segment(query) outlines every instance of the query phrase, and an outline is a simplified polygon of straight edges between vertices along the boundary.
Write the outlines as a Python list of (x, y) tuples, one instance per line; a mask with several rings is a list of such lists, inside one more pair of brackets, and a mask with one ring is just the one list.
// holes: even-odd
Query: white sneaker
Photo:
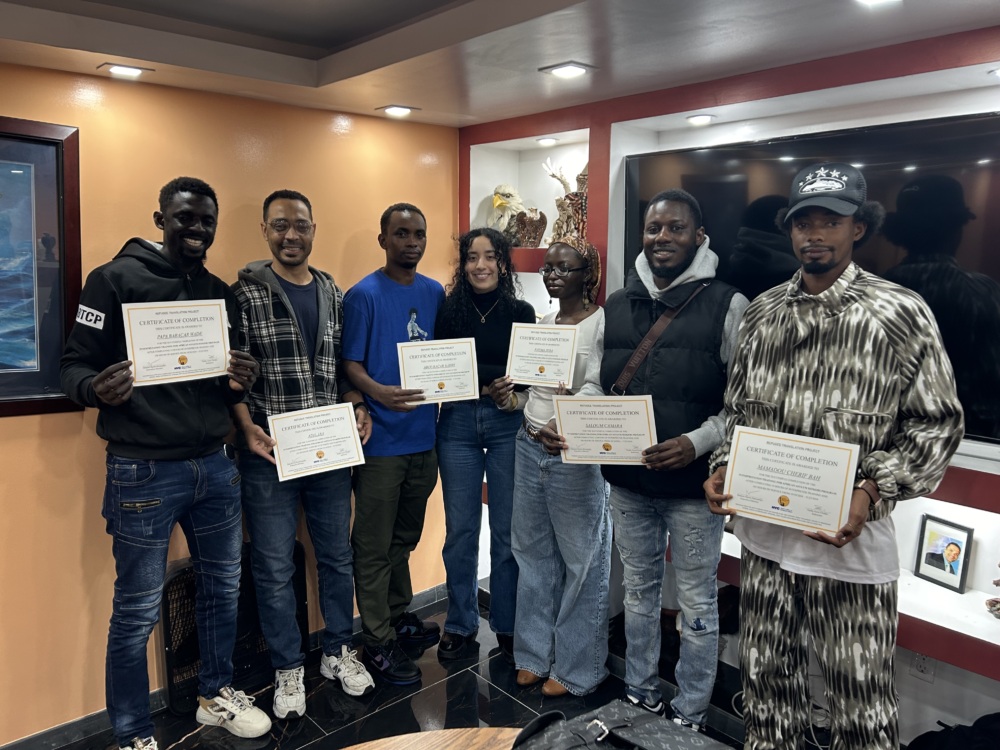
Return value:
[(304, 667), (300, 666), (296, 668), (287, 670), (275, 670), (275, 686), (273, 708), (274, 715), (280, 719), (290, 718), (294, 719), (304, 717), (306, 712), (306, 698), (304, 686)]
[(196, 713), (196, 720), (201, 724), (213, 726), (222, 726), (236, 736), (246, 738), (256, 738), (268, 733), (271, 728), (271, 721), (263, 711), (253, 706), (254, 698), (248, 696), (242, 691), (236, 691), (230, 686), (225, 686), (214, 698), (209, 699), (199, 696), (199, 706)]
[(687, 720), (675, 715), (672, 720), (674, 724), (698, 732), (702, 732), (702, 727), (701, 725)]
[(365, 667), (357, 658), (357, 651), (348, 649), (347, 645), (341, 645), (341, 655), (324, 655), (321, 660), (320, 671), (325, 678), (337, 681), (344, 692), (352, 696), (362, 696), (374, 691), (374, 680)]
[(144, 739), (136, 738), (128, 745), (120, 748), (120, 750), (159, 750), (156, 741), (151, 737)]

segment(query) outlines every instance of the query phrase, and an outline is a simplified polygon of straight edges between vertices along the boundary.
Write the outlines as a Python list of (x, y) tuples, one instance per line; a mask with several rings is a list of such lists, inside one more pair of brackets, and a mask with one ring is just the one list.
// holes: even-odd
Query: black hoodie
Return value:
[(100, 401), (94, 393), (92, 378), (109, 366), (127, 359), (121, 303), (224, 299), (229, 317), (231, 346), (236, 346), (239, 321), (234, 297), (227, 284), (201, 267), (187, 275), (171, 263), (153, 243), (133, 237), (114, 259), (91, 272), (82, 291), (76, 323), (71, 330), (61, 362), (62, 390), (78, 404), (100, 408), (96, 432), (108, 442), (108, 453), (128, 458), (179, 460), (207, 455), (219, 449), (231, 427), (229, 406), (243, 399), (243, 393), (230, 389), (226, 376), (134, 388), (130, 400), (119, 406), (110, 406)]

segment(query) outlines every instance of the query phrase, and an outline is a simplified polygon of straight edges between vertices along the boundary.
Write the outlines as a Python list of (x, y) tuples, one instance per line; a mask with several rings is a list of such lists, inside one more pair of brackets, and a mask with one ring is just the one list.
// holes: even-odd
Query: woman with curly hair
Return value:
[[(579, 332), (574, 382), (557, 388), (534, 386), (529, 389), (522, 427), (517, 436), (512, 546), (521, 574), (518, 583), (514, 649), (518, 685), (525, 687), (544, 681), (541, 691), (544, 696), (583, 695), (592, 691), (607, 677), (607, 615), (611, 544), (609, 490), (598, 465), (562, 463), (560, 453), (565, 444), (556, 429), (553, 395), (578, 391), (584, 383), (587, 365), (604, 311), (595, 304), (601, 273), (600, 259), (594, 247), (575, 238), (561, 238), (549, 246), (540, 272), (550, 296), (558, 301), (560, 309), (543, 317), (542, 324), (578, 326)], [(511, 392), (509, 381), (502, 381), (493, 389), (500, 408), (510, 408), (509, 397), (518, 405), (522, 396)]]
[(476, 400), (444, 403), (438, 420), (437, 446), (446, 520), (446, 534), (443, 552), (449, 605), (438, 653), (440, 659), (456, 659), (466, 656), (479, 628), (478, 593), (478, 550), (482, 515), (482, 492), (484, 469), (487, 482), (491, 562), (490, 585), (490, 625), (506, 658), (513, 661), (513, 638), (518, 569), (510, 544), (515, 439), (520, 423), (520, 413), (499, 410), (490, 395), (490, 386), (505, 374), (512, 323), (535, 323), (533, 307), (517, 297), (508, 239), (492, 228), (476, 228), (460, 237), (458, 265), (435, 324), (435, 339), (474, 337), (481, 397)]

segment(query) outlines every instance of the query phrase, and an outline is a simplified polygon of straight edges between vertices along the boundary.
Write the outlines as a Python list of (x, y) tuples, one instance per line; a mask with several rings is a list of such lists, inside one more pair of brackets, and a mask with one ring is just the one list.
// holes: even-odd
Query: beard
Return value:
[(672, 267), (651, 264), (647, 262), (647, 264), (654, 276), (660, 278), (672, 281), (676, 279), (686, 271), (691, 265), (694, 259), (695, 253), (690, 253), (689, 256), (683, 264), (678, 266)]
[(836, 263), (832, 261), (822, 261), (814, 260), (803, 263), (802, 266), (803, 272), (813, 275), (821, 275), (835, 268)]

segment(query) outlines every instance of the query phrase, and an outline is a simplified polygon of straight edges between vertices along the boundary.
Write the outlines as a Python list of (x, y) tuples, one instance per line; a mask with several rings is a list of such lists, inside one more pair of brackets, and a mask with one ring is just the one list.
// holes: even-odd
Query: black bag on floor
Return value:
[(906, 746), (910, 750), (995, 750), (1000, 744), (1000, 713), (983, 715), (970, 726), (959, 725), (949, 726), (939, 721), (944, 729), (923, 733)]
[(559, 711), (548, 712), (537, 717), (519, 733), (513, 745), (516, 750), (613, 750), (727, 750), (726, 746), (689, 729), (685, 729), (664, 718), (619, 701), (607, 705), (569, 720)]

